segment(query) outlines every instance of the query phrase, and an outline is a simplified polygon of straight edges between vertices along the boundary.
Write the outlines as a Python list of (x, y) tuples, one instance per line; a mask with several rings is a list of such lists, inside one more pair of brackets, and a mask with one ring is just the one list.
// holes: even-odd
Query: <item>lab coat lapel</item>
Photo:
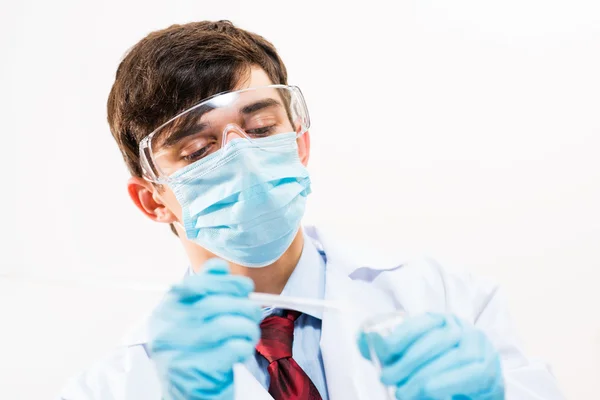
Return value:
[(327, 256), (325, 298), (343, 304), (348, 311), (344, 312), (326, 311), (323, 316), (322, 325), (321, 347), (330, 400), (380, 400), (387, 399), (384, 388), (379, 379), (379, 375), (372, 363), (366, 360), (360, 355), (356, 341), (360, 326), (365, 320), (376, 314), (390, 312), (395, 310), (392, 299), (374, 286), (364, 282), (352, 280), (349, 276), (348, 272), (360, 267), (344, 257), (337, 247), (322, 246)]
[(243, 364), (236, 364), (234, 367), (235, 395), (235, 400), (273, 400), (273, 398), (262, 386)]

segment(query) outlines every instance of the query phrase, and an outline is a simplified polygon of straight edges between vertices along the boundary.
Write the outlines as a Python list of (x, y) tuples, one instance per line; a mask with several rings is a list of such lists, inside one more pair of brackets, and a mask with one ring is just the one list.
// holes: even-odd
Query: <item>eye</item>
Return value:
[(207, 155), (209, 151), (208, 147), (204, 147), (197, 151), (189, 155), (183, 156), (182, 158), (187, 162), (191, 163), (196, 161), (202, 158)]
[(213, 152), (215, 147), (216, 140), (212, 139), (207, 140), (206, 138), (202, 138), (202, 139), (190, 141), (185, 147), (181, 149), (180, 154), (181, 159), (187, 162), (187, 163), (191, 163), (201, 159)]
[(246, 133), (253, 136), (265, 136), (270, 134), (274, 132), (275, 125), (270, 125), (272, 126), (259, 127), (261, 128), (248, 129), (247, 128)]

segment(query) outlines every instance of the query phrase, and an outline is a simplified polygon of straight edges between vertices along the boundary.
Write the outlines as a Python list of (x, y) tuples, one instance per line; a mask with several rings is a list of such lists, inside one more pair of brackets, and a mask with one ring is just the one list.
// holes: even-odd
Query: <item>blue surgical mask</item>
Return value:
[(188, 239), (216, 255), (233, 263), (249, 267), (264, 267), (278, 260), (289, 247), (297, 234), (305, 210), (306, 198), (311, 191), (309, 174), (299, 158), (295, 132), (291, 132), (253, 140), (239, 139), (231, 140), (220, 150), (188, 166), (172, 175), (171, 187), (182, 208), (183, 226)]

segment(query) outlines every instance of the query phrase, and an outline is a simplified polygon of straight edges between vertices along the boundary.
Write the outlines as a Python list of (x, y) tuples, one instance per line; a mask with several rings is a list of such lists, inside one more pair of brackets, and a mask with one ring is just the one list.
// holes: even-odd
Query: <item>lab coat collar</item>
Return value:
[(354, 237), (348, 237), (348, 234), (339, 230), (326, 227), (306, 226), (304, 229), (305, 234), (312, 238), (316, 245), (318, 250), (324, 251), (327, 258), (327, 265), (332, 263), (342, 270), (348, 275), (360, 268), (367, 268), (375, 270), (390, 270), (395, 268), (418, 255), (410, 254), (404, 251), (384, 251), (381, 249), (374, 249), (366, 245)]

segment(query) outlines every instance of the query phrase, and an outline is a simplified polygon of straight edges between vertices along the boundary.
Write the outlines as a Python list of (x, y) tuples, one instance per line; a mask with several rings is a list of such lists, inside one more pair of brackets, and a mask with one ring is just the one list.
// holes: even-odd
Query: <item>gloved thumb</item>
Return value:
[(379, 334), (374, 332), (368, 333), (361, 331), (358, 336), (357, 341), (360, 352), (363, 357), (368, 360), (372, 361), (372, 352), (374, 352), (376, 357), (380, 359), (385, 356), (388, 350), (384, 340)]
[(218, 275), (226, 275), (230, 273), (230, 267), (228, 262), (222, 259), (216, 258), (211, 258), (205, 262), (202, 266), (201, 273), (204, 273)]
[(229, 264), (225, 260), (214, 258), (205, 262), (199, 273), (190, 275), (184, 278), (183, 282), (173, 286), (170, 291), (171, 295), (175, 296), (177, 302), (192, 303), (209, 294), (227, 294), (237, 296), (247, 296), (254, 288), (252, 280), (246, 277), (231, 275)]
[(361, 355), (366, 359), (371, 361), (371, 357), (369, 345), (367, 341), (368, 340), (365, 333), (362, 331), (360, 331), (357, 337), (357, 342)]

